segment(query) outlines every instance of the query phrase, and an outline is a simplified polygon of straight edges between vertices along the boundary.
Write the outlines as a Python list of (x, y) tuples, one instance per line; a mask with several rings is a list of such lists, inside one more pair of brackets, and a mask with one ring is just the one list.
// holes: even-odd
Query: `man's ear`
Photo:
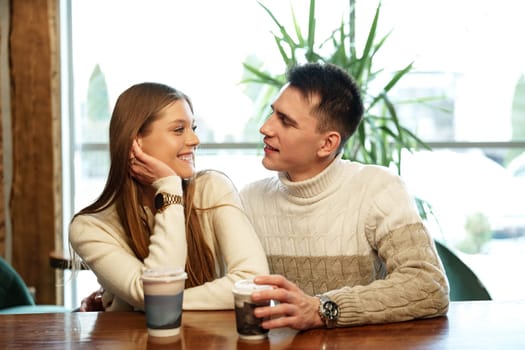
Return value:
[(325, 134), (321, 146), (318, 151), (318, 156), (321, 157), (325, 157), (330, 155), (336, 153), (340, 145), (341, 141), (341, 136), (338, 132), (334, 131), (330, 131), (326, 133)]

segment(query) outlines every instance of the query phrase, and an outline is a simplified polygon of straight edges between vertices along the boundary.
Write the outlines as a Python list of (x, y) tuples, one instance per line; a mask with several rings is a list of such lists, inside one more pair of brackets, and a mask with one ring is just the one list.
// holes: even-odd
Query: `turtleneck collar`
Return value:
[(321, 194), (331, 192), (330, 189), (334, 190), (337, 189), (337, 182), (341, 180), (344, 166), (341, 160), (342, 156), (341, 152), (323, 171), (313, 177), (306, 180), (293, 182), (288, 177), (287, 172), (279, 172), (278, 177), (280, 181), (280, 185), (283, 190), (292, 196), (304, 199), (316, 197)]

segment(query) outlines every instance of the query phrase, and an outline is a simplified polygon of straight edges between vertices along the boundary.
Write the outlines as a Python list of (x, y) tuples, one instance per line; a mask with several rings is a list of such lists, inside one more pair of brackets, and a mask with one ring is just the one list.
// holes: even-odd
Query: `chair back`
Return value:
[(450, 301), (489, 300), (492, 299), (487, 289), (472, 270), (450, 249), (439, 241), (435, 240), (436, 248), (443, 264), (449, 282), (450, 290)]
[(27, 286), (21, 277), (7, 261), (0, 257), (0, 279), (2, 282), (0, 285), (0, 309), (16, 306), (35, 305), (35, 302)]

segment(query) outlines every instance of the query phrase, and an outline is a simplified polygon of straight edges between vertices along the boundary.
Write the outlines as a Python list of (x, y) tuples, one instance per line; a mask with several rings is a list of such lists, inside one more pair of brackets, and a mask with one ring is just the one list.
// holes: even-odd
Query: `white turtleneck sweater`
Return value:
[(282, 274), (310, 295), (327, 294), (339, 305), (340, 315), (337, 326), (341, 327), (373, 323), (392, 322), (443, 315), (448, 311), (449, 289), (447, 279), (433, 243), (401, 178), (383, 167), (347, 161), (338, 157), (330, 166), (313, 178), (298, 182), (291, 182), (284, 173), (249, 184), (240, 192), (243, 204), (264, 247), (270, 266), (271, 273)]

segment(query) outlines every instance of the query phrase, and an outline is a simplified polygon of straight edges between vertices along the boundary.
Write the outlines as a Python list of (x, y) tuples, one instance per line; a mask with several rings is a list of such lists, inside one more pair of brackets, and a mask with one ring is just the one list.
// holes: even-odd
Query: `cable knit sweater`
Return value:
[(413, 201), (400, 177), (383, 167), (347, 161), (339, 157), (321, 173), (310, 179), (298, 182), (291, 182), (284, 173), (249, 184), (240, 192), (243, 203), (267, 254), (271, 273), (282, 274), (310, 295), (328, 294), (340, 307), (339, 327), (376, 323), (392, 322), (443, 315), (447, 312), (449, 301), (447, 280), (433, 242), (419, 216)]
[[(142, 262), (136, 257), (130, 247), (130, 240), (125, 235), (114, 205), (101, 212), (77, 216), (70, 225), (69, 236), (72, 247), (94, 272), (104, 290), (103, 303), (107, 311), (142, 309), (144, 300), (141, 278), (142, 269), (157, 266), (184, 266), (187, 254), (184, 211), (182, 205), (170, 205), (163, 211), (154, 215), (146, 208), (147, 220), (154, 234), (150, 237), (149, 256)], [(239, 196), (232, 182), (224, 174), (214, 171), (209, 171), (196, 178), (194, 205), (198, 208), (208, 208), (222, 204), (226, 205), (211, 209), (197, 211), (206, 240), (215, 258), (218, 279), (184, 291), (183, 309), (233, 309), (232, 285), (238, 280), (268, 273), (268, 265), (261, 245), (249, 220), (243, 211)], [(171, 176), (159, 180), (153, 184), (157, 192), (165, 192), (182, 195), (181, 179), (177, 176)]]

